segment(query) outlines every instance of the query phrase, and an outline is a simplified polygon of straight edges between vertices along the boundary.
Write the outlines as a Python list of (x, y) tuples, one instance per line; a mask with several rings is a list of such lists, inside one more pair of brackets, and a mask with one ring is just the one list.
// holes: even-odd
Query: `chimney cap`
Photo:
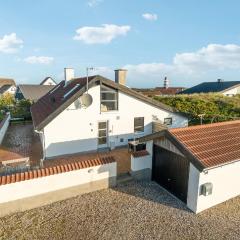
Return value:
[(116, 69), (113, 71), (127, 71), (127, 69), (126, 69), (118, 68), (120, 69)]

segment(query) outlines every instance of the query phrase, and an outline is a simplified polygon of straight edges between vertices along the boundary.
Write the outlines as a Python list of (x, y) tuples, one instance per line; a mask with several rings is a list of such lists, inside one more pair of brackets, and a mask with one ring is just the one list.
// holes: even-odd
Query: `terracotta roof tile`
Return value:
[(168, 131), (189, 151), (207, 168), (216, 166), (224, 164), (238, 160), (240, 160), (240, 120), (235, 121), (224, 122), (184, 128), (172, 129)]
[(137, 158), (149, 155), (149, 152), (147, 150), (143, 150), (141, 151), (133, 152), (132, 154), (134, 158)]
[(3, 185), (32, 179), (37, 178), (45, 177), (50, 175), (54, 175), (70, 171), (74, 171), (80, 169), (97, 166), (110, 163), (115, 162), (115, 161), (114, 157), (110, 156), (107, 157), (89, 160), (81, 161), (77, 161), (62, 165), (58, 165), (51, 167), (36, 170), (19, 173), (14, 174), (5, 176), (0, 176), (0, 185)]

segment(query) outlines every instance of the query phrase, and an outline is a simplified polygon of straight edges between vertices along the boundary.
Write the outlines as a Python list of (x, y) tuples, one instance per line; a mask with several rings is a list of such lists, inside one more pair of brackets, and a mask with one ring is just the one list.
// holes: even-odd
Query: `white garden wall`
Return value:
[[(206, 172), (200, 172), (192, 165), (190, 166), (190, 170), (188, 192), (188, 199), (187, 204), (190, 209), (197, 213), (202, 211), (215, 205), (223, 202), (239, 195), (240, 195), (240, 161), (234, 163), (225, 165), (221, 167), (211, 169)], [(213, 183), (213, 191), (211, 195), (206, 196), (200, 195), (200, 191), (201, 185), (208, 182)]]
[(116, 172), (116, 162), (106, 164), (89, 168), (86, 168), (58, 174), (37, 178), (32, 179), (14, 183), (3, 185), (0, 186), (0, 204), (31, 197), (52, 192), (59, 190), (66, 189), (71, 187), (84, 185), (84, 184), (97, 182), (103, 180), (107, 181), (111, 178), (115, 178), (117, 173)]
[[(165, 111), (152, 106), (134, 98), (120, 92), (119, 93), (119, 111), (100, 113), (100, 86), (95, 86), (88, 91), (93, 96), (93, 104), (86, 109), (76, 109), (74, 104), (72, 104), (44, 128), (44, 132), (46, 157), (51, 157), (59, 155), (70, 154), (79, 152), (94, 151), (98, 148), (97, 140), (98, 134), (98, 121), (109, 121), (109, 139), (108, 146), (112, 145), (119, 146), (128, 144), (128, 139), (145, 135), (152, 133), (152, 127), (153, 115), (157, 116), (160, 120), (164, 121), (164, 118), (171, 117), (173, 118), (173, 125), (170, 127), (184, 127), (188, 125), (188, 120), (182, 116)], [(134, 117), (145, 117), (145, 132), (139, 135), (134, 136)]]
[(5, 120), (3, 120), (4, 122), (0, 129), (0, 144), (1, 144), (5, 135), (9, 125), (10, 119), (11, 118), (9, 113), (8, 112)]

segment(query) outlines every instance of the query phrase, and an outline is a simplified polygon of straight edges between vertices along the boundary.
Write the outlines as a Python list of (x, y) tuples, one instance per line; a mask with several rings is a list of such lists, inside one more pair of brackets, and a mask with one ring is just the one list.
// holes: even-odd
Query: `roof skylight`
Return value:
[(76, 84), (72, 89), (65, 94), (64, 94), (63, 98), (66, 98), (67, 97), (75, 90), (80, 86), (80, 84)]

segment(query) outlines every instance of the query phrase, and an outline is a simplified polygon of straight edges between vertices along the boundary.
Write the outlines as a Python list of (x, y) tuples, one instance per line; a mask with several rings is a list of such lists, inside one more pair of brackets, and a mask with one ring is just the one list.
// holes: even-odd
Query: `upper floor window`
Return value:
[(164, 124), (167, 125), (172, 125), (172, 118), (164, 118)]
[(144, 132), (144, 117), (135, 117), (134, 120), (134, 132)]
[(111, 111), (118, 110), (118, 91), (116, 90), (102, 85), (101, 88), (100, 92), (101, 98), (101, 112), (106, 112)]

